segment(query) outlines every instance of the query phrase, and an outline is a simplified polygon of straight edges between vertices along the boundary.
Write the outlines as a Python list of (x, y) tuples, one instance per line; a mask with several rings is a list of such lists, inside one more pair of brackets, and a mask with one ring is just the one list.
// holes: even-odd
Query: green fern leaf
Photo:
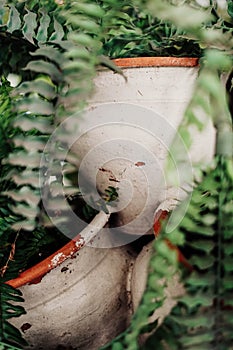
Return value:
[(7, 344), (3, 342), (0, 342), (0, 350), (22, 350), (22, 348), (17, 347)]
[(44, 117), (37, 116), (35, 119), (35, 116), (29, 116), (25, 114), (26, 115), (21, 115), (15, 119), (14, 124), (15, 127), (18, 127), (24, 131), (37, 130), (45, 135), (51, 133), (53, 129), (52, 128), (52, 123), (50, 118), (48, 117), (44, 118)]
[(51, 61), (52, 61), (58, 65), (56, 66), (60, 66), (62, 64), (63, 58), (60, 51), (55, 48), (51, 46), (46, 46), (44, 45), (42, 46), (34, 52), (31, 53), (32, 56), (42, 56), (47, 58)]
[(24, 25), (22, 29), (23, 34), (26, 40), (27, 39), (30, 43), (34, 44), (34, 39), (36, 36), (35, 31), (37, 27), (37, 14), (30, 11), (26, 8), (27, 13), (28, 14), (24, 15)]
[(38, 42), (43, 43), (47, 41), (48, 39), (48, 31), (51, 20), (51, 19), (47, 12), (43, 8), (38, 12), (41, 14), (39, 27), (37, 32), (36, 39)]
[(9, 21), (8, 19), (7, 25), (8, 31), (9, 33), (13, 33), (16, 30), (20, 29), (21, 25), (21, 21), (19, 13), (15, 7), (15, 6), (12, 5), (10, 8)]
[(23, 307), (15, 304), (16, 303), (21, 303), (24, 301), (22, 297), (22, 293), (19, 291), (8, 285), (1, 282), (0, 280), (0, 342), (8, 344), (14, 346), (22, 345), (23, 346), (27, 345), (26, 341), (22, 337), (20, 331), (10, 324), (7, 320), (13, 317), (18, 317), (26, 313)]
[[(232, 249), (233, 227), (232, 215), (233, 211), (233, 182), (226, 170), (231, 159), (218, 156), (215, 168), (206, 173), (204, 179), (194, 190), (189, 209), (180, 224), (179, 229), (185, 237), (186, 243), (183, 248), (191, 255), (190, 263), (194, 266), (194, 272), (184, 279), (187, 294), (181, 298), (169, 317), (165, 319), (164, 323), (156, 333), (154, 338), (159, 350), (164, 348), (162, 343), (165, 339), (169, 330), (169, 341), (178, 349), (192, 350), (196, 349), (229, 350), (229, 345), (233, 343), (232, 324), (233, 326), (232, 301), (233, 286), (232, 277), (232, 265), (233, 253)], [(211, 228), (212, 233), (203, 240), (203, 233), (207, 229)], [(198, 205), (199, 215), (193, 211), (193, 201)], [(208, 198), (217, 204), (208, 206)], [(194, 224), (186, 226), (192, 220)]]
[(231, 15), (229, 16), (233, 18), (233, 1), (232, 0), (228, 0), (227, 3), (227, 8), (228, 14)]
[(30, 61), (26, 67), (25, 66), (25, 70), (29, 70), (34, 72), (47, 74), (47, 75), (51, 77), (52, 81), (56, 82), (54, 83), (58, 83), (62, 82), (63, 78), (63, 76), (61, 72), (53, 63), (44, 61), (45, 60), (37, 60), (35, 61)]
[(26, 152), (25, 150), (21, 150), (19, 151), (15, 151), (14, 153), (10, 154), (7, 160), (4, 160), (3, 164), (9, 163), (16, 166), (30, 166), (30, 168), (39, 168), (41, 157), (39, 153), (37, 152)]
[(17, 106), (19, 112), (29, 112), (35, 115), (49, 115), (47, 116), (53, 115), (55, 111), (54, 108), (53, 104), (49, 102), (44, 100), (37, 96), (33, 96), (33, 97), (26, 98), (26, 97), (20, 101), (18, 101)]
[(63, 27), (60, 22), (57, 21), (55, 17), (54, 20), (54, 32), (53, 32), (48, 40), (49, 41), (53, 42), (57, 42), (59, 43), (63, 39), (65, 34), (64, 31)]
[(16, 147), (22, 147), (29, 152), (32, 151), (32, 152), (37, 151), (42, 151), (44, 150), (45, 142), (47, 141), (47, 137), (45, 136), (40, 136), (28, 135), (27, 138), (25, 138), (21, 135), (14, 137), (14, 143)]
[(22, 94), (35, 93), (47, 99), (53, 99), (56, 97), (56, 93), (55, 88), (52, 83), (47, 81), (47, 80), (42, 78), (38, 78), (38, 79), (33, 81), (27, 82), (23, 82), (20, 86), (19, 88), (15, 89), (14, 94), (15, 95)]

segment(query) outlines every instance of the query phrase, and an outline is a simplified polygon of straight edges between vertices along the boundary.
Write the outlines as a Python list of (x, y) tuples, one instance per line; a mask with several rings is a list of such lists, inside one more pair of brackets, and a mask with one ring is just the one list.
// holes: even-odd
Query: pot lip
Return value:
[(69, 258), (74, 258), (76, 253), (84, 246), (92, 240), (95, 236), (105, 225), (108, 221), (110, 214), (100, 211), (88, 225), (79, 233), (66, 244), (55, 252), (40, 262), (36, 264), (30, 268), (20, 273), (18, 277), (7, 281), (5, 283), (15, 288), (21, 287), (27, 284), (35, 284), (39, 283), (45, 275), (55, 268), (60, 265)]
[[(23, 272), (17, 277), (13, 279), (6, 281), (7, 284), (15, 288), (21, 287), (27, 284), (35, 284), (39, 283), (44, 276), (52, 270), (61, 264), (66, 260), (73, 257), (86, 243), (80, 233), (76, 237), (71, 240), (65, 245), (45, 259)], [(194, 67), (198, 66), (199, 59), (190, 57), (136, 57), (132, 58), (121, 58), (112, 60), (118, 67), (125, 68), (154, 67)]]
[(24, 271), (19, 274), (19, 276), (13, 279), (6, 281), (6, 285), (7, 284), (15, 288), (21, 287), (27, 284), (36, 284), (40, 282), (44, 276), (67, 259), (73, 257), (75, 253), (79, 251), (84, 245), (84, 239), (79, 235), (70, 241), (65, 245), (45, 259)]
[(122, 68), (129, 68), (150, 67), (197, 67), (199, 64), (199, 58), (191, 57), (133, 57), (131, 58), (120, 58), (112, 60), (116, 65)]

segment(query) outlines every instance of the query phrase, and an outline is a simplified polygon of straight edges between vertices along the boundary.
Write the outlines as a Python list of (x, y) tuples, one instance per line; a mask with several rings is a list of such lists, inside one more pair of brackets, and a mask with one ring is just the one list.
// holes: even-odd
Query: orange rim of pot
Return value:
[(35, 284), (39, 283), (44, 276), (53, 269), (61, 264), (66, 260), (73, 257), (84, 245), (84, 239), (79, 235), (78, 235), (61, 248), (51, 255), (35, 265), (30, 268), (19, 274), (19, 276), (14, 279), (5, 282), (15, 288), (18, 288), (26, 284)]
[[(84, 245), (83, 239), (79, 234), (65, 245), (54, 253), (39, 263), (26, 270), (19, 274), (19, 276), (6, 282), (9, 285), (15, 288), (18, 288), (24, 285), (29, 284), (35, 284), (40, 282), (43, 277), (53, 269), (62, 264), (66, 260), (73, 257)], [(180, 58), (172, 57), (138, 57), (136, 58), (122, 58), (113, 60), (114, 63), (121, 68), (151, 67), (193, 67), (198, 66), (198, 58), (188, 58), (184, 57)], [(160, 230), (160, 224), (159, 226), (157, 234)]]
[(198, 66), (199, 59), (197, 58), (181, 57), (137, 57), (133, 58), (126, 58), (114, 59), (113, 62), (118, 66), (122, 68), (153, 67), (194, 67)]

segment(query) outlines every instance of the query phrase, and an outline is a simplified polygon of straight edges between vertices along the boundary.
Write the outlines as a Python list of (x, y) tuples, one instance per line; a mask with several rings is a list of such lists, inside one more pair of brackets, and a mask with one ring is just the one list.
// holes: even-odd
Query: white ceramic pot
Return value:
[[(131, 261), (131, 257), (126, 248), (100, 249), (88, 247), (83, 247), (78, 254), (65, 261), (43, 277), (38, 284), (25, 285), (20, 288), (23, 293), (27, 314), (11, 320), (13, 324), (24, 331), (24, 337), (28, 341), (30, 349), (54, 350), (59, 348), (70, 349), (96, 350), (117, 335), (126, 328), (129, 314), (129, 304), (127, 288), (128, 269)], [(54, 260), (59, 260), (59, 254)]]
[[(186, 158), (182, 168), (177, 169), (178, 179), (178, 185), (176, 191), (171, 191), (173, 185), (166, 181), (164, 170), (166, 157), (177, 128), (182, 119), (186, 107), (192, 95), (198, 72), (197, 59), (185, 59), (153, 58), (145, 59), (139, 58), (116, 60), (116, 63), (121, 66), (125, 77), (108, 70), (101, 70), (96, 79), (96, 88), (93, 97), (90, 101), (88, 110), (83, 117), (78, 119), (78, 130), (71, 149), (76, 155), (76, 164), (79, 170), (78, 181), (84, 198), (88, 202), (91, 196), (96, 202), (100, 199), (100, 195), (110, 186), (116, 187), (119, 195), (119, 199), (112, 211), (116, 213), (111, 231), (113, 235), (120, 231), (130, 234), (141, 235), (150, 231), (152, 227), (154, 214), (159, 204), (165, 200), (170, 192), (174, 198), (183, 198), (180, 189), (186, 180), (191, 181), (192, 173), (192, 162), (209, 161), (214, 154), (215, 132), (212, 124), (208, 121), (207, 126), (203, 132), (193, 131), (194, 143), (189, 153), (184, 149)], [(208, 147), (205, 146), (208, 138)]]
[[(112, 238), (108, 234), (109, 230), (105, 230), (108, 240), (99, 245), (111, 247), (128, 243), (129, 239), (116, 241), (117, 227), (128, 234), (143, 234), (149, 231), (153, 225), (154, 213), (159, 204), (165, 199), (169, 185), (164, 180), (164, 164), (169, 146), (188, 102), (191, 96), (198, 72), (195, 61), (189, 60), (191, 67), (183, 66), (182, 59), (173, 59), (173, 67), (157, 67), (162, 64), (156, 60), (142, 62), (136, 59), (123, 69), (127, 82), (122, 76), (106, 70), (100, 71), (96, 81), (96, 92), (90, 102), (90, 107), (86, 114), (78, 121), (78, 129), (76, 139), (71, 140), (72, 151), (76, 154), (79, 171), (79, 184), (87, 203), (90, 193), (96, 199), (109, 185), (118, 187), (119, 201), (115, 207), (109, 209), (116, 214), (111, 230)], [(24, 295), (27, 314), (11, 321), (18, 327), (24, 330), (26, 339), (33, 349), (55, 349), (60, 345), (82, 349), (94, 350), (110, 340), (125, 328), (131, 311), (128, 302), (130, 267), (134, 261), (125, 245), (119, 248), (103, 249), (97, 248), (95, 243), (95, 248), (89, 247), (82, 248), (74, 260), (75, 250), (70, 250), (68, 256), (62, 249), (54, 254), (50, 260), (42, 262), (43, 267), (35, 268), (37, 278), (45, 274), (39, 284), (25, 284), (36, 280), (26, 271), (21, 278), (21, 285), (14, 280), (9, 284), (20, 287)], [(195, 143), (191, 152), (192, 160), (211, 159), (214, 148), (214, 129), (210, 124), (203, 134), (194, 135)], [(144, 266), (139, 259), (136, 264), (132, 286), (133, 304), (136, 308), (141, 283), (137, 271)], [(208, 136), (209, 142), (208, 147), (202, 148)], [(117, 63), (122, 66), (127, 61), (123, 60)], [(83, 238), (79, 238), (80, 247), (84, 242)], [(143, 268), (145, 278), (147, 268)]]

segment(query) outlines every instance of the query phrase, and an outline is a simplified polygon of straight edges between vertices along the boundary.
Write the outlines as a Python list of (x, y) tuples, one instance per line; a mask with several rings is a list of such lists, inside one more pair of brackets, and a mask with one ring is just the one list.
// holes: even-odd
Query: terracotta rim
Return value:
[[(44, 276), (53, 269), (63, 263), (67, 259), (73, 257), (75, 253), (79, 251), (85, 244), (83, 239), (79, 233), (76, 237), (60, 249), (39, 263), (28, 269), (20, 274), (17, 278), (5, 282), (15, 288), (18, 288), (26, 284), (34, 284), (39, 283)], [(198, 58), (187, 58), (165, 57), (139, 57), (135, 58), (127, 58), (117, 59), (113, 60), (116, 65), (123, 68), (126, 67), (130, 68), (143, 67), (193, 67), (198, 66)], [(157, 235), (160, 230), (160, 224), (157, 229)]]
[(6, 283), (16, 288), (20, 287), (26, 284), (35, 284), (40, 282), (45, 275), (56, 267), (63, 263), (66, 259), (70, 258), (74, 258), (74, 254), (80, 250), (86, 243), (91, 243), (93, 239), (100, 230), (102, 228), (105, 226), (109, 219), (110, 215), (102, 211), (100, 211), (84, 229), (75, 237), (69, 242), (61, 248), (39, 263), (28, 269), (20, 274), (17, 278), (7, 281)]
[(73, 257), (75, 253), (79, 251), (84, 245), (83, 238), (79, 235), (64, 246), (48, 257), (39, 263), (19, 274), (17, 278), (5, 282), (15, 288), (18, 288), (26, 284), (34, 284), (39, 283), (44, 276), (53, 269), (58, 266), (67, 259)]
[(114, 63), (118, 66), (123, 68), (150, 67), (194, 67), (198, 66), (199, 59), (197, 58), (178, 57), (180, 58), (174, 57), (138, 57), (134, 58), (122, 58), (113, 60)]

